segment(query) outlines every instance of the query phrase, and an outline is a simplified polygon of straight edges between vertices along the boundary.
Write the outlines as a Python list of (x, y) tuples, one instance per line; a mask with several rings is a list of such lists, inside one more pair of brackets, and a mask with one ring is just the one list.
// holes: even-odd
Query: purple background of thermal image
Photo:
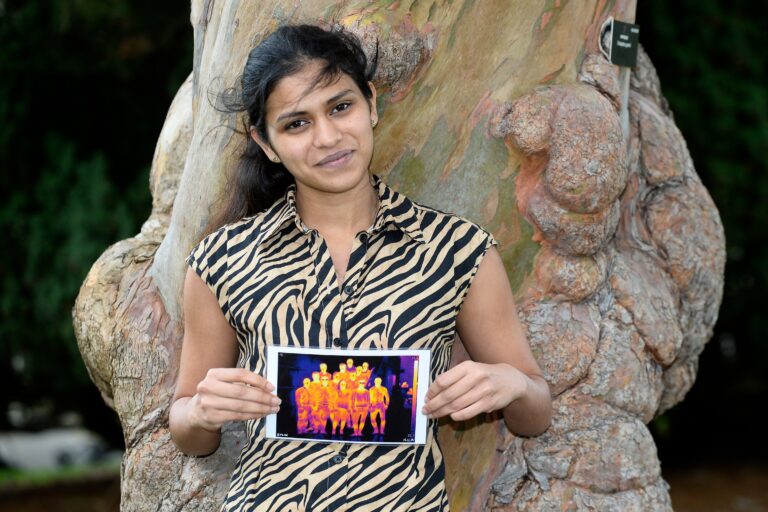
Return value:
[[(407, 394), (413, 386), (414, 363), (419, 360), (419, 356), (373, 356), (361, 357), (357, 355), (349, 356), (318, 354), (301, 354), (280, 352), (278, 358), (277, 393), (283, 402), (277, 415), (276, 430), (278, 436), (307, 439), (400, 442), (412, 442), (415, 436), (415, 427), (416, 411), (414, 400), (417, 391)], [(326, 435), (318, 435), (314, 433), (297, 434), (297, 408), (295, 398), (295, 391), (302, 386), (304, 378), (312, 379), (312, 372), (320, 372), (320, 364), (326, 362), (330, 375), (339, 370), (339, 363), (346, 362), (349, 358), (353, 359), (354, 367), (368, 361), (371, 375), (366, 388), (374, 387), (374, 378), (382, 377), (382, 386), (386, 387), (390, 396), (390, 404), (386, 412), (386, 426), (384, 435), (374, 439), (373, 432), (369, 414), (361, 437), (339, 436), (334, 437), (330, 435), (330, 421)], [(409, 385), (406, 389), (400, 386), (405, 382)]]

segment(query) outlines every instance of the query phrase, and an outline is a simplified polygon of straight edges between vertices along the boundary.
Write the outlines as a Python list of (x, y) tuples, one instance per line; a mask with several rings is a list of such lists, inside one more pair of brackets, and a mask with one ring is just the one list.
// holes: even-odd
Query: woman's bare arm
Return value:
[(425, 412), (436, 417), (450, 414), (454, 420), (465, 420), (483, 412), (502, 409), (506, 425), (513, 433), (529, 436), (538, 435), (547, 429), (551, 422), (552, 408), (550, 390), (532, 353), (517, 315), (513, 296), (501, 258), (497, 250), (492, 246), (480, 264), (457, 318), (457, 331), (472, 361), (467, 361), (440, 375), (430, 387)]
[(188, 269), (185, 279), (183, 296), (184, 314), (184, 334), (178, 379), (170, 413), (169, 423), (172, 439), (180, 450), (189, 455), (207, 455), (214, 452), (219, 446), (221, 425), (227, 421), (258, 418), (276, 410), (277, 397), (271, 394), (272, 386), (262, 377), (242, 368), (236, 368), (238, 350), (235, 332), (224, 316), (214, 294), (194, 271)]

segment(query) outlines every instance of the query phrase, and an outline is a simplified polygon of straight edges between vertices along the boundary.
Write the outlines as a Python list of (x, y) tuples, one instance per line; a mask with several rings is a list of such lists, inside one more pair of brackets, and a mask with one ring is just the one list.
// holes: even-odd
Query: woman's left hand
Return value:
[(488, 364), (468, 360), (461, 363), (438, 376), (428, 389), (424, 406), (422, 412), (433, 418), (437, 418), (448, 415), (455, 421), (467, 420), (481, 413), (488, 413), (505, 407), (526, 393), (528, 378), (521, 371), (506, 363)]

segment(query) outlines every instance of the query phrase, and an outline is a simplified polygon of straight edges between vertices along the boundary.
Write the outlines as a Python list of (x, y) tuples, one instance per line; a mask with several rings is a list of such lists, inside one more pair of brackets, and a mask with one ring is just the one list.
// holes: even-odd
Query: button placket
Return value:
[[(337, 307), (336, 301), (343, 301), (335, 277), (335, 273), (327, 246), (323, 249), (325, 243), (321, 235), (315, 229), (309, 230), (313, 235), (314, 241), (312, 247), (312, 259), (314, 266), (315, 284), (321, 306), (324, 312), (338, 308), (338, 313), (334, 316), (325, 316), (324, 327), (326, 336), (325, 343), (325, 348), (342, 348), (346, 345), (342, 330), (343, 314), (343, 303)], [(331, 270), (321, 282), (319, 269), (330, 266)]]
[(333, 332), (333, 319), (330, 317), (322, 318), (326, 312), (327, 308), (332, 307), (333, 295), (333, 290), (326, 287), (325, 283), (321, 282), (318, 271), (323, 265), (321, 248), (323, 241), (316, 229), (307, 229), (303, 231), (307, 238), (307, 245), (309, 249), (311, 261), (313, 262), (313, 268), (311, 273), (314, 281), (313, 285), (319, 306), (313, 314), (314, 320), (322, 324), (325, 334), (325, 347), (329, 347), (334, 339)]
[(331, 271), (324, 282), (316, 281), (317, 290), (320, 295), (320, 303), (323, 308), (336, 308), (338, 300), (338, 313), (333, 317), (328, 316), (325, 321), (326, 341), (326, 346), (330, 348), (346, 348), (349, 343), (346, 333), (346, 320), (352, 313), (353, 302), (351, 299), (357, 288), (357, 281), (369, 259), (368, 248), (372, 236), (367, 232), (361, 232), (355, 237), (345, 278), (346, 283), (340, 290), (329, 252), (321, 235), (314, 229), (308, 231), (312, 242), (312, 254), (315, 267), (315, 277), (318, 278), (318, 269), (330, 264)]
[(372, 256), (368, 253), (372, 235), (369, 231), (364, 231), (357, 234), (353, 242), (352, 255), (354, 255), (362, 249), (362, 254), (349, 261), (353, 264), (348, 269), (348, 277), (345, 278), (345, 284), (342, 290), (344, 296), (342, 303), (346, 318), (351, 317), (355, 300), (351, 299), (360, 286), (360, 279), (368, 265)]

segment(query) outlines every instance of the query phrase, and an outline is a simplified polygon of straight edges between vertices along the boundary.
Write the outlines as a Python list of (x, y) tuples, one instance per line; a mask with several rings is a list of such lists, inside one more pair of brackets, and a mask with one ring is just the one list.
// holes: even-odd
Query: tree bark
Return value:
[[(122, 467), (122, 510), (216, 510), (245, 437), (241, 424), (228, 425), (218, 452), (206, 458), (185, 457), (173, 445), (166, 425), (182, 341), (181, 293), (187, 255), (210, 216), (244, 143), (240, 119), (216, 111), (214, 95), (235, 82), (252, 45), (282, 22), (339, 23), (359, 34), (370, 54), (379, 43), (380, 66), (375, 81), (380, 93), (376, 148), (371, 168), (393, 187), (420, 202), (468, 217), (492, 231), (497, 238), (530, 343), (552, 389), (555, 413), (551, 429), (535, 439), (510, 435), (496, 414), (459, 424), (445, 422), (440, 430), (452, 510), (672, 510), (648, 422), (683, 399), (695, 380), (699, 355), (712, 333), (722, 295), (724, 263), (724, 234), (716, 208), (696, 174), (683, 139), (664, 100), (653, 67), (644, 52), (632, 74), (607, 63), (597, 49), (600, 26), (607, 17), (633, 22), (634, 0), (568, 2), (450, 1), (312, 1), (264, 0), (257, 4), (235, 0), (193, 0), (191, 17), (195, 41), (193, 71), (172, 104), (155, 152), (151, 177), (153, 212), (136, 237), (113, 244), (96, 262), (81, 289), (72, 313), (79, 346), (93, 381), (120, 417), (127, 445)], [(464, 357), (459, 343), (453, 361)]]

